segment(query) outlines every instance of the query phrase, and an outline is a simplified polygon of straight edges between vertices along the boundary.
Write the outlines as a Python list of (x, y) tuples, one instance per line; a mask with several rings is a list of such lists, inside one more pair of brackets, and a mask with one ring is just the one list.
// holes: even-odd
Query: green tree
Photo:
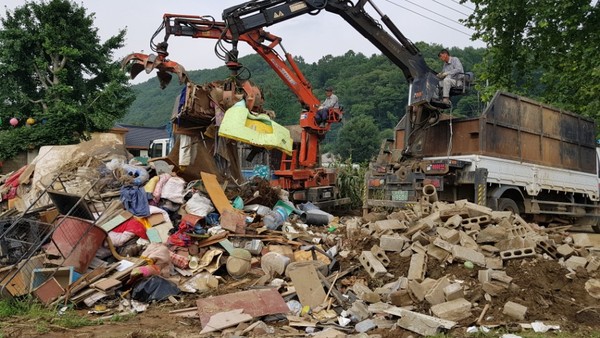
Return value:
[(344, 158), (351, 158), (353, 162), (364, 162), (370, 160), (375, 153), (380, 143), (379, 136), (379, 129), (371, 116), (361, 115), (353, 118), (342, 127), (339, 133), (338, 139), (334, 147), (334, 152), (340, 155)]
[[(94, 14), (86, 14), (86, 9), (68, 0), (51, 0), (38, 2), (27, 2), (11, 11), (7, 9), (5, 15), (0, 20), (2, 27), (0, 31), (0, 101), (2, 105), (0, 111), (0, 158), (7, 159), (26, 149), (48, 144), (70, 144), (86, 138), (89, 132), (111, 129), (116, 120), (123, 117), (133, 100), (133, 93), (127, 82), (126, 76), (120, 69), (119, 63), (111, 60), (113, 51), (123, 46), (125, 29), (101, 44), (97, 28), (93, 27)], [(21, 120), (15, 128), (7, 123), (13, 116)], [(25, 123), (27, 118), (32, 118), (38, 122), (26, 128)]]
[(583, 0), (564, 1), (560, 0), (508, 0), (504, 1), (482, 0), (472, 0), (475, 7), (474, 13), (466, 20), (466, 25), (477, 31), (473, 37), (483, 40), (489, 46), (479, 72), (481, 80), (488, 81), (490, 85), (484, 94), (488, 99), (496, 89), (501, 89), (533, 97), (557, 106), (598, 118), (600, 103), (600, 68), (597, 62), (597, 53), (600, 42), (600, 6), (597, 1)]

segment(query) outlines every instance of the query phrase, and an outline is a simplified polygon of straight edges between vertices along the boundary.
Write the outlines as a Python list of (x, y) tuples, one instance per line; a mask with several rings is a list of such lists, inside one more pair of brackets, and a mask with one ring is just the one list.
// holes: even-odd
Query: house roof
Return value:
[(168, 133), (165, 126), (161, 127), (142, 127), (138, 126), (121, 124), (118, 124), (114, 127), (119, 128), (124, 128), (128, 130), (125, 136), (125, 144), (126, 148), (138, 148), (147, 149), (151, 141), (156, 139), (169, 137)]

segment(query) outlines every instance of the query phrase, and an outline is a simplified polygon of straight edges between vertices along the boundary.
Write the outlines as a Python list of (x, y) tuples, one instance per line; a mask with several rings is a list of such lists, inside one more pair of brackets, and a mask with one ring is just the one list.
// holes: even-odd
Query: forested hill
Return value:
[[(408, 95), (408, 85), (400, 69), (389, 61), (385, 56), (378, 54), (367, 56), (349, 50), (345, 55), (339, 56), (328, 55), (314, 63), (307, 63), (299, 56), (295, 57), (298, 65), (313, 87), (313, 91), (322, 101), (325, 97), (324, 87), (333, 86), (344, 108), (344, 127), (338, 125), (328, 136), (328, 142), (335, 141), (334, 148), (342, 149), (341, 153), (348, 152), (347, 148), (363, 148), (369, 154), (379, 143), (382, 138), (391, 136), (391, 130), (404, 114)], [(175, 76), (168, 87), (161, 91), (157, 79), (154, 75), (149, 81), (133, 86), (137, 98), (121, 122), (143, 126), (159, 126), (168, 124), (175, 98), (182, 89)], [(251, 72), (251, 80), (263, 89), (265, 100), (265, 107), (276, 112), (278, 122), (284, 125), (298, 124), (300, 107), (294, 95), (259, 55), (250, 55), (240, 58), (241, 63)], [(190, 78), (195, 84), (225, 79), (230, 72), (225, 66), (213, 69), (189, 71)], [(450, 48), (451, 54), (460, 57), (465, 70), (473, 70), (475, 65), (482, 60), (484, 50), (468, 47), (464, 49)], [(478, 113), (476, 95), (454, 98), (454, 115), (473, 115)], [(441, 70), (441, 62), (436, 55), (443, 46), (417, 43), (431, 68), (437, 71)], [(355, 140), (357, 132), (368, 132), (375, 145), (343, 145), (347, 138)], [(352, 155), (356, 158), (364, 157), (355, 151)], [(347, 129), (345, 137), (340, 133), (340, 129)]]

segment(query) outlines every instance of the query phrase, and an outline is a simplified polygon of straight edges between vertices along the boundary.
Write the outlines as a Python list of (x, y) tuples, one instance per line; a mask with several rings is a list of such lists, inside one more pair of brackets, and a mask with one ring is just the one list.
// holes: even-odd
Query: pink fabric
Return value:
[(172, 176), (169, 174), (164, 173), (166, 174), (162, 174), (159, 176), (159, 180), (153, 192), (153, 199), (156, 203), (160, 200), (162, 192), (163, 187)]

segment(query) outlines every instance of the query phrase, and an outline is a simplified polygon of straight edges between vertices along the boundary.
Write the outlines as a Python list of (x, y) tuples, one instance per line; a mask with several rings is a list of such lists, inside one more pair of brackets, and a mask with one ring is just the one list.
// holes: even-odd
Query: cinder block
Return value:
[(508, 236), (509, 238), (520, 237), (524, 237), (528, 236), (530, 231), (528, 227), (521, 225), (516, 225), (508, 229), (510, 230), (509, 231)]
[(450, 301), (461, 298), (464, 298), (464, 291), (462, 285), (459, 283), (454, 283), (447, 285), (443, 290), (446, 301)]
[(382, 248), (377, 245), (373, 245), (371, 249), (371, 253), (381, 262), (384, 267), (386, 267), (389, 265), (390, 261), (385, 252)]
[(390, 293), (389, 297), (390, 299), (391, 304), (395, 306), (408, 306), (413, 304), (413, 300), (408, 291), (409, 290), (401, 290), (394, 292)]
[(418, 242), (422, 245), (424, 246), (429, 244), (430, 242), (430, 237), (425, 234), (421, 231), (419, 231), (414, 234), (413, 233), (412, 239), (411, 237), (412, 242)]
[(373, 278), (378, 278), (386, 274), (387, 272), (386, 268), (382, 264), (370, 251), (363, 251), (359, 258), (359, 260), (365, 269), (369, 274)]
[(417, 253), (412, 255), (408, 272), (407, 277), (409, 280), (413, 280), (422, 281), (425, 277), (426, 270), (427, 266), (427, 256), (421, 253)]
[(401, 252), (403, 249), (404, 243), (405, 241), (403, 237), (396, 235), (382, 235), (380, 238), (380, 242), (379, 246), (385, 251)]
[(496, 280), (506, 284), (510, 284), (512, 282), (513, 278), (507, 275), (505, 271), (493, 271), (493, 269), (490, 273), (490, 277), (492, 280)]
[(436, 229), (438, 233), (440, 236), (440, 238), (452, 244), (456, 244), (459, 243), (460, 237), (458, 230), (440, 227)]
[(412, 244), (410, 246), (411, 250), (416, 253), (425, 254), (426, 254), (426, 248), (419, 242), (412, 242)]
[(431, 308), (432, 313), (437, 317), (448, 320), (459, 321), (467, 318), (471, 316), (471, 303), (464, 298), (460, 298), (454, 300), (434, 305)]
[(436, 281), (432, 288), (426, 293), (425, 298), (431, 305), (439, 304), (445, 302), (444, 288), (450, 285), (449, 279), (445, 276)]
[(479, 216), (467, 218), (462, 220), (461, 222), (461, 226), (467, 229), (471, 229), (475, 224), (481, 228), (491, 223), (491, 219), (489, 215), (481, 215), (483, 216)]
[(440, 238), (436, 238), (435, 240), (434, 238), (433, 244), (438, 247), (449, 252), (452, 252), (452, 247), (453, 249), (454, 245), (448, 242), (443, 240)]
[(500, 253), (501, 258), (504, 260), (519, 258), (531, 257), (536, 255), (536, 253), (534, 247), (527, 247), (529, 248), (518, 249), (514, 249), (510, 250), (502, 251)]
[(492, 270), (488, 269), (484, 270), (479, 270), (478, 273), (478, 279), (480, 283), (482, 283), (491, 282), (492, 278), (491, 279), (491, 274)]
[(461, 224), (463, 219), (460, 215), (456, 214), (447, 219), (444, 224), (445, 227), (449, 228), (454, 229), (458, 228)]
[(565, 261), (565, 265), (569, 268), (575, 270), (580, 267), (584, 268), (587, 263), (587, 259), (583, 257), (575, 256), (571, 256), (570, 258)]
[(574, 252), (574, 249), (568, 244), (564, 244), (557, 247), (557, 253), (562, 257), (567, 258), (571, 256)]
[(445, 261), (448, 257), (450, 255), (449, 252), (438, 247), (433, 244), (429, 244), (426, 248), (426, 251), (428, 255), (436, 259), (441, 262)]
[(598, 270), (599, 267), (600, 269), (600, 257), (591, 255), (590, 254), (587, 258), (588, 263), (587, 264), (586, 269), (588, 272), (592, 272)]
[(483, 216), (487, 216), (490, 217), (492, 213), (492, 209), (488, 207), (480, 205), (470, 202), (467, 201), (464, 205), (464, 207), (468, 210), (471, 217)]
[(474, 239), (470, 236), (464, 231), (459, 231), (459, 242), (462, 247), (468, 248), (477, 251), (479, 250), (479, 246)]
[(501, 283), (492, 281), (493, 282), (488, 282), (482, 283), (482, 290), (492, 296), (496, 296), (502, 293), (507, 290), (507, 286), (502, 284)]
[(485, 256), (481, 253), (471, 249), (456, 245), (452, 249), (452, 255), (460, 261), (470, 261), (479, 266), (484, 267), (486, 266)]
[(385, 220), (381, 220), (374, 222), (374, 230), (378, 232), (383, 232), (387, 230), (393, 230), (391, 231), (400, 230), (405, 230), (408, 228), (408, 224), (406, 221), (402, 221), (397, 219), (389, 219)]
[(503, 314), (504, 314), (514, 319), (519, 320), (524, 320), (527, 311), (527, 307), (517, 303), (509, 301), (504, 306), (503, 310)]
[(489, 269), (502, 269), (503, 267), (503, 261), (501, 258), (495, 257), (485, 257), (486, 265), (485, 267)]
[(425, 299), (425, 295), (428, 290), (436, 283), (436, 280), (428, 278), (426, 278), (422, 283), (418, 283), (418, 282), (414, 280), (410, 280), (408, 283), (408, 290), (413, 297), (419, 301), (423, 301)]
[(496, 243), (500, 241), (508, 238), (506, 228), (498, 226), (489, 226), (477, 233), (477, 238), (476, 242), (481, 244), (482, 243)]

